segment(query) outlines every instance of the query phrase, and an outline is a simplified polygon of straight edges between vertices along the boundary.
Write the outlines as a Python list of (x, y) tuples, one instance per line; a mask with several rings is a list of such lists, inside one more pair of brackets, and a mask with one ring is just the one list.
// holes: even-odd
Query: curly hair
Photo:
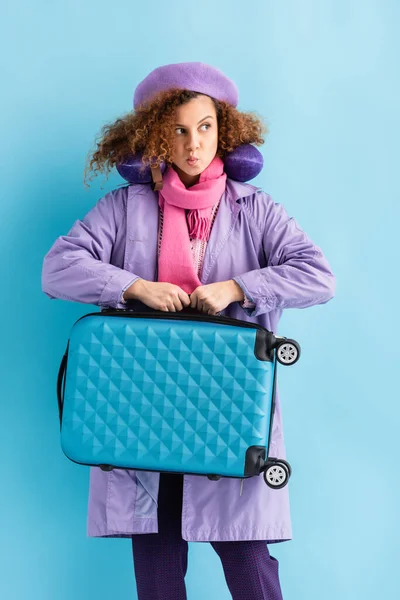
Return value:
[[(142, 171), (149, 165), (160, 165), (164, 160), (167, 165), (172, 165), (172, 155), (174, 144), (174, 113), (177, 107), (202, 94), (192, 91), (173, 88), (157, 93), (150, 101), (143, 103), (135, 110), (128, 113), (109, 124), (103, 126), (94, 151), (88, 154), (84, 175), (84, 182), (87, 186), (88, 173), (93, 171), (93, 177), (99, 172), (109, 173), (114, 166), (131, 154), (142, 153)], [(255, 111), (241, 112), (230, 104), (211, 97), (216, 109), (218, 128), (218, 140), (217, 155), (221, 158), (242, 144), (262, 145), (264, 141), (262, 135), (268, 132), (268, 128)]]

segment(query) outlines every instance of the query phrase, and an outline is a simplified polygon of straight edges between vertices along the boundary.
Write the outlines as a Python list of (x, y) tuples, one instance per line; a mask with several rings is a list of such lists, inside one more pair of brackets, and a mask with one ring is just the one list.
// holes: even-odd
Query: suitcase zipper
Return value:
[(112, 309), (103, 309), (99, 312), (89, 313), (79, 318), (76, 322), (88, 316), (121, 316), (145, 318), (158, 319), (181, 320), (194, 320), (202, 322), (208, 322), (231, 325), (247, 328), (258, 329), (261, 331), (267, 332), (276, 339), (281, 339), (280, 336), (277, 336), (263, 326), (256, 323), (251, 323), (223, 316), (214, 316), (212, 315), (202, 316), (197, 313), (183, 313), (179, 310), (176, 314), (162, 311), (148, 312), (143, 312), (125, 309), (110, 308)]

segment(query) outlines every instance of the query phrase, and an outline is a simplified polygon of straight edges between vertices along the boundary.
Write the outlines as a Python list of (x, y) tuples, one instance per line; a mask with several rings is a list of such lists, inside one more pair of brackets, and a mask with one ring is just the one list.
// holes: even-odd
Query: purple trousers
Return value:
[[(184, 577), (187, 569), (188, 544), (181, 536), (181, 522), (183, 479), (181, 475), (161, 473), (158, 503), (158, 533), (132, 535), (133, 558), (138, 596), (138, 600), (187, 600)], [(221, 560), (227, 585), (234, 600), (282, 600), (282, 596), (278, 573), (278, 561), (269, 554), (266, 541), (239, 541), (237, 542), (210, 542)]]

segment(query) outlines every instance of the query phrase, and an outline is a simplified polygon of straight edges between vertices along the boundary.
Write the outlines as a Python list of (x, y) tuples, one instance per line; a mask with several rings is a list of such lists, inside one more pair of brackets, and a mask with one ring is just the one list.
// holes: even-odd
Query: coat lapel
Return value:
[(232, 232), (241, 209), (240, 199), (249, 195), (259, 188), (245, 184), (227, 178), (226, 189), (217, 212), (205, 253), (201, 279), (201, 282), (204, 286), (208, 281), (213, 268), (217, 261), (225, 244)]

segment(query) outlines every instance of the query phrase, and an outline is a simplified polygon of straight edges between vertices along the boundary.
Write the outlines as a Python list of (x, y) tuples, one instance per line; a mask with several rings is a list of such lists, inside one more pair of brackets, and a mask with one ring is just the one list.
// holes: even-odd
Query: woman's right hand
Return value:
[(153, 282), (142, 279), (138, 279), (124, 292), (123, 296), (124, 300), (135, 299), (139, 300), (151, 308), (167, 312), (173, 312), (180, 311), (185, 307), (190, 306), (190, 299), (187, 293), (177, 285), (166, 282)]

